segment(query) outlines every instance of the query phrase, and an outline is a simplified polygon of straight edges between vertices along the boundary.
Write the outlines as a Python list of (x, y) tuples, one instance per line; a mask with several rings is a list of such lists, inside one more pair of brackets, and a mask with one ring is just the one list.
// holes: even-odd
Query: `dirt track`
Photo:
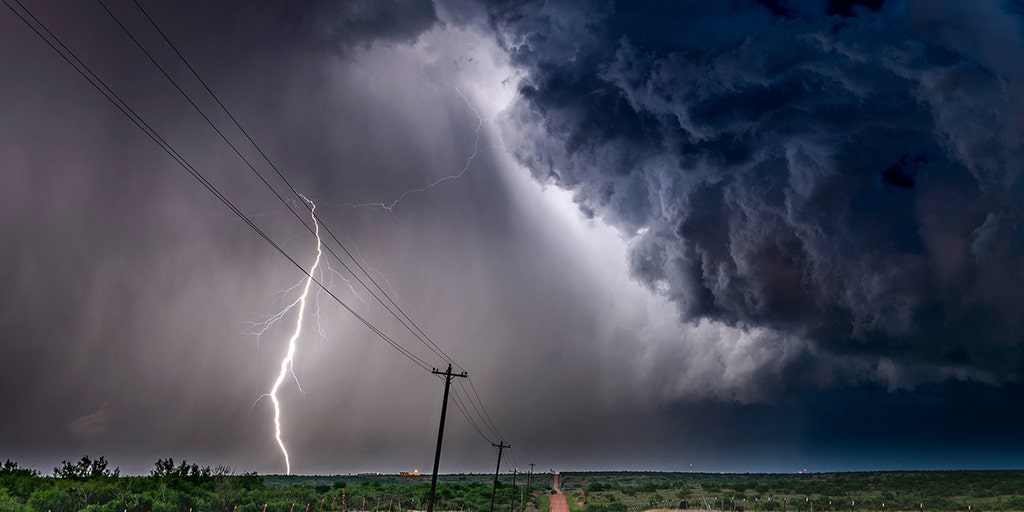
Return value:
[(556, 493), (549, 496), (550, 512), (569, 512), (566, 496), (562, 494), (559, 488), (559, 474), (554, 475), (553, 487)]
[(550, 495), (550, 512), (569, 512), (566, 496), (560, 493)]

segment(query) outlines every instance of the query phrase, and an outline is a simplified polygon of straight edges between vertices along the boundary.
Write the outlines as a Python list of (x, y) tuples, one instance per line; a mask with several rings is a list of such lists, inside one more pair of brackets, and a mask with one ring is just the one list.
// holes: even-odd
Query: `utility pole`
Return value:
[(467, 377), (467, 373), (463, 372), (458, 374), (452, 374), (452, 365), (449, 364), (446, 371), (442, 372), (436, 369), (432, 369), (432, 374), (445, 376), (445, 384), (437, 442), (435, 454), (431, 484), (427, 505), (427, 512), (433, 512), (438, 471), (441, 452), (449, 390), (451, 382), (454, 377), (458, 377), (463, 378)]
[(519, 509), (524, 511), (527, 497), (526, 494), (526, 486), (524, 482), (524, 485), (519, 489), (520, 495), (520, 505)]
[(533, 463), (529, 463), (530, 469), (528, 474), (527, 487), (527, 495), (532, 497), (532, 481), (533, 471), (535, 464)]
[(499, 444), (491, 444), (499, 449), (496, 469), (494, 483), (492, 490), (492, 497), (490, 507), (490, 512), (494, 512), (494, 503), (496, 492), (496, 488), (498, 481), (498, 477), (500, 469), (500, 463), (502, 452), (504, 448), (510, 448), (510, 445), (506, 445), (503, 441), (500, 441)]
[(513, 487), (511, 495), (510, 508), (510, 512), (514, 512), (515, 510), (516, 484), (517, 477), (518, 471), (517, 467), (513, 469), (513, 484), (512, 482)]

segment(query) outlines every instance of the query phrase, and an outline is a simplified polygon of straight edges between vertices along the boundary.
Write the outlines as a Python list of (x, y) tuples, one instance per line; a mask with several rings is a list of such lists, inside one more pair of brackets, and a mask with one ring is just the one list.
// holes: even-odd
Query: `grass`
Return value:
[(539, 508), (539, 512), (550, 512), (550, 496), (546, 493), (540, 493), (537, 498), (537, 503)]
[(569, 511), (570, 512), (582, 512), (583, 508), (586, 503), (586, 497), (583, 490), (575, 490), (567, 493), (563, 488), (563, 493), (565, 494)]
[(564, 473), (561, 482), (566, 492), (584, 492), (584, 512), (610, 512), (624, 507), (627, 512), (674, 509), (684, 504), (691, 509), (703, 510), (706, 502), (716, 512), (808, 512), (965, 511), (1012, 510), (1024, 510), (1024, 471), (918, 471), (910, 472), (833, 473), (829, 474), (713, 474), (689, 473)]

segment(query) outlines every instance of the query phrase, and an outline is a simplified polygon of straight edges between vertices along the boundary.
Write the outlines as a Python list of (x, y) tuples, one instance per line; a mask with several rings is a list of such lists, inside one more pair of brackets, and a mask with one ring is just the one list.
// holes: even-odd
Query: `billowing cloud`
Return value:
[[(268, 155), (418, 324), (471, 374), (475, 388), (488, 412), (517, 459), (547, 468), (633, 468), (786, 471), (807, 466), (808, 455), (833, 454), (811, 469), (880, 468), (867, 454), (878, 439), (900, 444), (882, 466), (910, 467), (922, 460), (944, 467), (1019, 465), (1024, 448), (1015, 430), (1020, 352), (1012, 333), (1020, 311), (1019, 131), (1020, 18), (1001, 3), (762, 0), (726, 2), (444, 2), (145, 2), (145, 6)], [(128, 473), (147, 473), (155, 459), (169, 456), (266, 472), (284, 471), (266, 399), (294, 317), (254, 340), (250, 326), (285, 307), (302, 275), (212, 198), (13, 16), (0, 14), (0, 94), (8, 103), (0, 128), (2, 236), (0, 385), (10, 422), (0, 422), (0, 452), (39, 468), (84, 455), (105, 456)], [(294, 368), (305, 393), (287, 381), (284, 428), (296, 472), (395, 471), (429, 467), (435, 448), (441, 384), (320, 295), (321, 324), (306, 327)], [(300, 264), (313, 261), (314, 241), (199, 117), (96, 4), (41, 0), (26, 4)], [(129, 1), (111, 7), (261, 170), (273, 176)], [(450, 402), (442, 471), (493, 471), (494, 451)], [(341, 298), (432, 366), (445, 366), (357, 285), (326, 273)], [(937, 458), (926, 458), (943, 439), (958, 439)], [(902, 417), (878, 424), (874, 410)]]
[(1020, 335), (1024, 316), (1024, 238), (1022, 231), (1024, 93), (1018, 49), (1023, 45), (1020, 12), (1001, 2), (983, 2), (968, 9), (954, 2), (641, 2), (593, 2), (588, 10), (552, 0), (528, 6), (491, 6), (491, 22), (515, 65), (524, 71), (519, 97), (505, 118), (506, 144), (537, 179), (569, 189), (580, 209), (613, 225), (630, 238), (631, 272), (646, 286), (673, 300), (685, 322), (714, 322), (744, 330), (741, 338), (720, 337), (719, 352), (774, 350), (781, 340), (794, 340), (804, 355), (783, 358), (788, 368), (772, 368), (780, 359), (751, 356), (748, 366), (721, 369), (726, 374), (738, 371), (750, 386), (766, 368), (790, 382), (809, 359), (856, 380), (878, 380), (897, 387), (934, 379), (963, 378), (990, 382), (1019, 381), (1024, 369)]

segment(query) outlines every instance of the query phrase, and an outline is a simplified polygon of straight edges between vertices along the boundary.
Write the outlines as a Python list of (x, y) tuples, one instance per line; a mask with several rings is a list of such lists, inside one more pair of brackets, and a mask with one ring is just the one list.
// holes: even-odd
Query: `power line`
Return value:
[[(345, 310), (398, 352), (422, 369), (430, 371), (431, 367), (423, 359), (404, 347), (350, 307), (322, 282), (313, 276), (266, 233), (239, 209), (150, 125), (36, 16), (18, 0), (13, 0), (36, 24), (35, 26), (7, 0), (0, 0), (14, 14), (121, 112), (180, 166), (265, 241), (314, 282)], [(394, 317), (434, 354), (462, 370), (462, 368), (429, 337), (382, 288), (359, 261), (324, 224), (318, 215), (316, 218), (335, 241), (377, 289), (401, 314), (401, 319), (328, 245), (328, 251)], [(221, 137), (287, 208), (287, 202), (241, 153), (128, 30), (106, 6), (101, 0), (97, 0), (103, 8)], [(300, 199), (301, 204), (306, 204), (295, 189), (240, 124), (146, 12), (136, 0), (138, 6), (211, 95), (279, 176)], [(502, 438), (470, 379), (471, 396), (463, 385), (463, 393), (485, 427), (499, 438)], [(462, 397), (456, 393), (457, 407), (477, 433), (490, 442), (480, 426), (472, 417)], [(312, 232), (312, 228), (289, 207), (295, 217)], [(40, 32), (40, 27), (47, 35)]]
[(518, 468), (518, 464), (515, 457), (515, 452), (509, 446), (509, 453), (511, 460), (513, 469), (514, 468)]
[(456, 405), (460, 412), (471, 426), (486, 442), (491, 443), (492, 441), (483, 431), (468, 412), (468, 409), (456, 389), (454, 390), (453, 395)]
[[(299, 202), (309, 208), (311, 214), (378, 291), (371, 289), (328, 245), (328, 252), (394, 317), (434, 354), (463, 371), (463, 367), (445, 352), (429, 336), (381, 286), (327, 225), (305, 201)], [(161, 37), (238, 129), (290, 190), (301, 199), (299, 192), (208, 84), (151, 15), (138, 0), (131, 0)], [(192, 106), (203, 118), (274, 194), (283, 203), (287, 206), (286, 202), (269, 183), (241, 153), (202, 110), (174, 80), (170, 75), (105, 4), (102, 0), (97, 0), (107, 13)], [(468, 401), (485, 427), (497, 438), (503, 437), (488, 413), (470, 378), (471, 394), (464, 392)], [(460, 410), (478, 433), (483, 434), (479, 426), (472, 418), (464, 402), (459, 398)], [(308, 230), (312, 229), (293, 210), (292, 212)], [(378, 296), (377, 291), (386, 298), (390, 306)], [(400, 318), (391, 307), (398, 311)], [(488, 436), (482, 436), (489, 442)]]
[[(392, 298), (380, 285), (340, 240), (325, 222), (305, 202), (299, 201), (306, 206), (324, 229), (382, 296), (387, 299), (388, 305), (351, 269), (329, 248), (332, 255), (380, 304), (421, 342), (436, 355), (460, 370), (465, 370), (426, 334)], [(163, 39), (256, 150), (297, 198), (301, 199), (298, 191), (241, 124), (162, 29), (156, 21), (137, 0), (132, 1), (153, 26)], [(96, 0), (151, 61), (214, 129), (245, 163), (278, 198), (282, 203), (287, 204), (276, 191), (200, 109), (155, 59), (106, 6), (102, 0)], [(309, 229), (308, 225), (293, 211), (292, 213)], [(392, 306), (399, 312), (392, 311)]]
[(486, 418), (484, 413), (481, 413), (483, 406), (482, 402), (478, 402), (481, 404), (477, 408), (477, 402), (479, 399), (477, 396), (477, 401), (474, 401), (472, 395), (466, 390), (465, 386), (460, 383), (458, 384), (462, 386), (463, 393), (465, 393), (466, 397), (473, 409), (476, 413), (478, 418), (480, 418), (485, 428), (487, 428), (495, 437), (499, 439), (503, 437)]
[[(391, 297), (369, 273), (359, 261), (345, 246), (321, 218), (310, 208), (311, 213), (358, 268), (397, 311), (401, 314), (401, 318), (350, 268), (328, 247), (329, 251), (355, 279), (405, 327), (437, 356), (460, 369), (465, 370), (437, 345), (408, 315)], [(296, 196), (300, 195), (284, 174), (274, 163), (233, 114), (150, 14), (137, 0), (132, 1), (176, 55), (185, 65), (196, 79), (279, 177)], [(231, 148), (275, 195), (281, 202), (286, 203), (277, 192), (201, 109), (176, 82), (152, 55), (105, 4), (102, 0), (96, 0), (106, 12), (173, 85), (176, 89)], [(502, 438), (473, 385), (473, 390), (476, 400), (467, 392), (466, 397), (486, 428), (498, 438)], [(476, 422), (469, 418), (468, 407), (464, 414), (475, 429), (480, 430)], [(300, 219), (307, 228), (304, 219)], [(465, 402), (460, 404), (465, 409)], [(291, 212), (298, 218), (297, 213)]]
[(480, 411), (480, 408), (483, 406), (478, 407), (476, 402), (473, 400), (471, 396), (466, 390), (464, 385), (461, 390), (466, 394), (466, 398), (469, 402), (470, 406), (476, 414), (476, 418), (480, 418), (485, 428), (487, 428), (497, 438), (501, 438), (501, 435), (494, 430), (487, 422)]
[[(179, 153), (129, 105), (100, 78), (58, 37), (40, 20), (18, 0), (13, 0), (38, 26), (34, 25), (7, 0), (0, 1), (28, 27), (81, 75), (134, 124), (139, 128), (179, 165), (253, 230), (265, 241), (314, 282), (347, 311), (383, 340), (415, 364), (428, 371), (432, 368), (423, 360), (402, 346), (346, 304), (332, 291), (314, 277), (259, 227), (239, 210), (236, 206)], [(47, 34), (40, 33), (40, 28)]]
[(483, 412), (483, 416), (492, 431), (500, 438), (504, 438), (498, 431), (496, 426), (494, 422), (483, 405), (483, 402), (471, 378), (467, 378), (467, 380), (473, 393)]

